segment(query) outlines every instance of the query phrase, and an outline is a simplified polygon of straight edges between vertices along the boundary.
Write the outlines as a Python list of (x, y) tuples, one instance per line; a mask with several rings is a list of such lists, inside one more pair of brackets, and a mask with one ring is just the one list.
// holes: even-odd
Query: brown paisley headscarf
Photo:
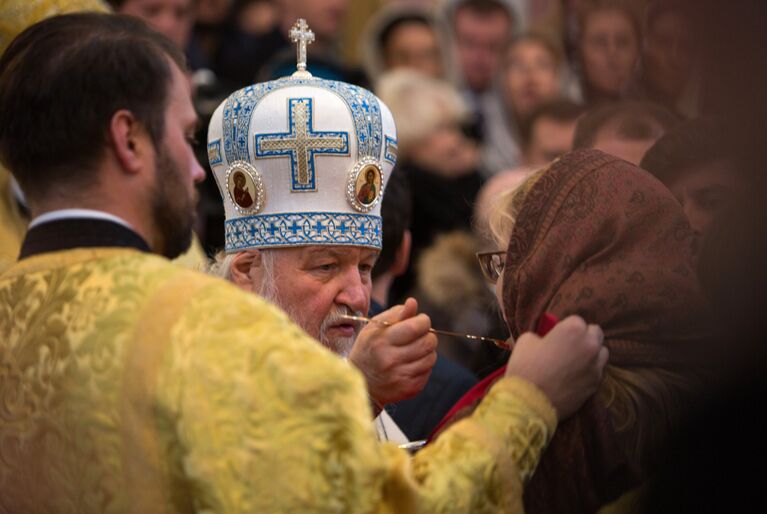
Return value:
[(601, 326), (611, 357), (598, 393), (574, 416), (561, 424), (524, 494), (527, 514), (591, 512), (638, 484), (651, 468), (655, 455), (682, 412), (694, 380), (689, 372), (689, 352), (702, 342), (704, 303), (693, 268), (692, 235), (681, 208), (667, 189), (649, 174), (627, 162), (594, 150), (581, 150), (562, 157), (540, 176), (526, 194), (510, 237), (503, 283), (503, 307), (513, 336), (534, 329), (544, 311), (561, 318), (574, 314)]

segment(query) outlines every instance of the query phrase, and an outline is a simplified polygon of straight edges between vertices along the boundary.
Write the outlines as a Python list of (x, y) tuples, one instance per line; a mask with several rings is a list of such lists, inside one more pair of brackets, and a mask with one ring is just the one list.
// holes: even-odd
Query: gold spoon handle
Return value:
[[(433, 333), (438, 334), (459, 337), (475, 340), (490, 342), (503, 349), (510, 349), (509, 345), (506, 341), (498, 339), (487, 337), (468, 334), (442, 330), (432, 328), (428, 330)], [(341, 314), (340, 317), (350, 320), (366, 323), (372, 322), (384, 326), (391, 326), (395, 323), (364, 317), (347, 314)]]

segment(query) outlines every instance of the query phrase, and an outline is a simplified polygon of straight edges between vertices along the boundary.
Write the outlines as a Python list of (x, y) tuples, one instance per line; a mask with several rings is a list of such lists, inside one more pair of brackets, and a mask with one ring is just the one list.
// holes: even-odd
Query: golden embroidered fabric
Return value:
[(101, 0), (3, 0), (0, 4), (0, 56), (13, 39), (26, 28), (44, 19), (55, 15), (69, 13), (85, 11), (102, 12), (111, 12), (106, 2)]
[(80, 249), (40, 255), (19, 262), (0, 276), (0, 512), (9, 513), (298, 512), (398, 513), (415, 512), (521, 512), (521, 489), (554, 431), (556, 420), (552, 407), (535, 387), (520, 380), (501, 379), (472, 416), (448, 429), (437, 441), (412, 458), (394, 445), (376, 442), (363, 379), (358, 372), (308, 337), (273, 306), (226, 283), (176, 266), (159, 257), (122, 249)]
[(193, 270), (203, 272), (208, 268), (209, 264), (208, 258), (196, 233), (193, 233), (192, 241), (189, 248), (181, 255), (176, 258), (172, 261), (176, 265)]

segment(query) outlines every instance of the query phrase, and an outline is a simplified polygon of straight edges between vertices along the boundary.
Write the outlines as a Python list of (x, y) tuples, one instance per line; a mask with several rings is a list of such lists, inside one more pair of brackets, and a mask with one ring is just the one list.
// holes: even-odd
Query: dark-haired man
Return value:
[(743, 187), (743, 180), (737, 172), (733, 157), (734, 151), (728, 147), (726, 130), (721, 123), (711, 119), (697, 119), (684, 122), (660, 138), (647, 152), (639, 165), (654, 175), (668, 187), (682, 206), (693, 230), (700, 236), (704, 235), (715, 218), (730, 202)]
[[(0, 51), (4, 51), (6, 47), (16, 35), (29, 26), (45, 18), (59, 14), (79, 12), (111, 12), (107, 4), (99, 0), (9, 0), (0, 7), (0, 17), (5, 21), (0, 28)], [(22, 241), (31, 220), (28, 202), (23, 190), (7, 170), (0, 166), (0, 272), (17, 260)], [(198, 240), (194, 235), (189, 249), (175, 260), (176, 264), (193, 269), (201, 269), (206, 264), (206, 257)], [(158, 2), (141, 3), (146, 7), (151, 7), (152, 12), (165, 8), (162, 0)]]
[(579, 119), (576, 128), (573, 145), (573, 149), (594, 148), (623, 159), (637, 166), (649, 148), (665, 133), (679, 123), (678, 118), (664, 107), (650, 102), (634, 101), (626, 101), (601, 105), (588, 112)]
[(472, 93), (478, 95), (490, 89), (502, 63), (503, 52), (512, 35), (512, 28), (515, 22), (511, 8), (502, 0), (461, 0), (453, 2), (452, 25), (455, 39), (454, 43), (460, 72), (465, 84)]
[(583, 107), (567, 99), (560, 99), (543, 104), (532, 112), (520, 131), (524, 150), (524, 162), (527, 167), (533, 168), (545, 165), (561, 155), (572, 150), (574, 136), (578, 119), (583, 114)]
[(505, 168), (518, 164), (518, 148), (506, 126), (504, 104), (500, 90), (496, 85), (496, 79), (502, 67), (504, 51), (512, 37), (514, 26), (518, 21), (511, 5), (505, 0), (458, 0), (445, 3), (450, 30), (451, 48), (457, 74), (456, 85), (464, 96), (475, 118), (474, 136), (482, 143), (482, 171), (487, 177)]
[[(56, 237), (64, 233), (50, 227), (74, 220), (84, 228), (78, 235), (85, 242), (102, 224), (110, 221), (97, 212), (120, 218), (122, 227), (129, 226), (144, 240), (146, 248), (170, 258), (178, 257), (190, 244), (197, 197), (195, 183), (204, 180), (204, 173), (188, 147), (198, 121), (189, 97), (189, 85), (176, 80), (185, 62), (184, 56), (164, 38), (136, 37), (138, 49), (129, 52), (112, 40), (112, 50), (124, 53), (100, 65), (100, 73), (88, 73), (109, 44), (99, 42), (99, 32), (80, 34), (77, 44), (65, 46), (58, 57), (27, 71), (25, 67), (9, 68), (22, 59), (31, 60), (32, 51), (10, 47), (3, 56), (6, 67), (2, 85), (3, 123), (0, 129), (0, 152), (25, 194), (32, 216), (30, 229), (38, 229), (26, 238), (21, 251), (22, 258), (38, 251), (40, 230)], [(55, 94), (47, 81), (40, 83), (31, 79), (72, 74), (72, 80), (58, 80)], [(54, 98), (87, 98), (88, 108), (73, 100), (57, 103)], [(112, 152), (106, 152), (97, 142), (106, 140)], [(128, 85), (122, 79), (122, 72), (133, 78)], [(156, 167), (148, 177), (140, 172)], [(29, 112), (43, 113), (42, 117), (28, 116)], [(87, 81), (76, 80), (80, 76), (89, 76)], [(126, 69), (118, 73), (118, 63)], [(56, 243), (74, 244), (61, 240)]]
[[(529, 334), (518, 341), (507, 377), (498, 382), (473, 417), (443, 434), (433, 447), (410, 462), (405, 453), (374, 441), (361, 376), (309, 338), (274, 307), (221, 281), (175, 267), (156, 253), (172, 256), (190, 239), (194, 183), (203, 177), (188, 140), (196, 125), (182, 60), (175, 45), (137, 20), (113, 15), (78, 14), (52, 18), (23, 31), (0, 59), (0, 156), (28, 193), (34, 223), (24, 241), (21, 260), (0, 276), (0, 361), (2, 365), (0, 425), (0, 506), (7, 512), (71, 511), (76, 512), (298, 512), (339, 510), (354, 512), (464, 511), (491, 505), (507, 510), (521, 507), (521, 488), (555, 427), (556, 417), (570, 414), (596, 387), (604, 359), (600, 331), (573, 317), (541, 339)], [(383, 335), (404, 331), (428, 335), (429, 321), (414, 317), (377, 330)]]
[[(109, 12), (109, 8), (99, 0), (26, 0), (22, 3), (18, 1), (8, 1), (0, 4), (0, 42), (0, 56), (10, 43), (21, 31), (44, 18), (58, 14), (81, 11)], [(16, 261), (21, 244), (29, 222), (29, 211), (23, 191), (7, 169), (0, 165), (0, 273)]]

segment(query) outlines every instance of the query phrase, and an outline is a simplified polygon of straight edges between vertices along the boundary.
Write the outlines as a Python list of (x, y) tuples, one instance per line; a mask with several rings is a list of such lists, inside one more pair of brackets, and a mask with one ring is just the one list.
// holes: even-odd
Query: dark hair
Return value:
[(172, 76), (171, 61), (181, 69), (185, 69), (184, 57), (174, 44), (136, 18), (112, 14), (78, 13), (49, 18), (28, 28), (14, 40), (0, 59), (0, 158), (16, 177), (25, 193), (34, 198), (46, 195), (49, 190), (64, 185), (86, 185), (95, 178), (94, 165), (103, 154), (109, 123), (114, 113), (121, 109), (129, 110), (146, 128), (155, 146), (160, 143), (164, 129), (164, 120)]
[(645, 14), (645, 29), (647, 30), (655, 24), (659, 18), (668, 13), (675, 14), (687, 20), (692, 22), (695, 12), (691, 3), (687, 0), (656, 0), (647, 7)]
[(381, 212), (383, 229), (382, 248), (371, 275), (374, 280), (389, 270), (394, 262), (396, 254), (406, 230), (410, 227), (412, 212), (412, 195), (408, 178), (402, 170), (395, 166), (389, 178), (382, 202)]
[(593, 13), (608, 10), (617, 10), (624, 14), (629, 20), (635, 32), (638, 45), (641, 45), (642, 37), (642, 32), (641, 17), (636, 7), (632, 4), (623, 0), (583, 0), (579, 6), (577, 14), (579, 37), (582, 37), (587, 20)]
[(695, 166), (727, 158), (730, 154), (727, 143), (727, 135), (723, 127), (716, 121), (712, 119), (695, 119), (684, 122), (664, 135), (649, 149), (640, 163), (640, 167), (648, 171), (661, 181), (666, 182), (681, 173)]
[(616, 132), (620, 137), (630, 140), (641, 140), (657, 138), (677, 125), (679, 121), (677, 117), (667, 109), (654, 103), (641, 101), (626, 101), (605, 104), (589, 111), (580, 118), (576, 127), (573, 149), (588, 148), (592, 147), (600, 130), (609, 125), (614, 126)]
[(573, 122), (579, 118), (584, 112), (584, 107), (581, 105), (568, 99), (561, 98), (542, 104), (533, 111), (525, 122), (520, 127), (520, 137), (524, 148), (529, 145), (535, 123), (542, 118), (548, 118), (560, 123)]
[(402, 13), (403, 14), (388, 21), (381, 29), (378, 36), (378, 41), (379, 47), (383, 50), (385, 50), (389, 43), (392, 35), (396, 30), (398, 28), (407, 24), (417, 24), (428, 28), (434, 32), (434, 28), (433, 21), (424, 14), (415, 12)]
[(453, 21), (458, 12), (466, 10), (468, 11), (472, 11), (483, 16), (487, 16), (501, 11), (513, 24), (514, 20), (510, 7), (500, 0), (460, 0), (455, 3), (453, 10)]

